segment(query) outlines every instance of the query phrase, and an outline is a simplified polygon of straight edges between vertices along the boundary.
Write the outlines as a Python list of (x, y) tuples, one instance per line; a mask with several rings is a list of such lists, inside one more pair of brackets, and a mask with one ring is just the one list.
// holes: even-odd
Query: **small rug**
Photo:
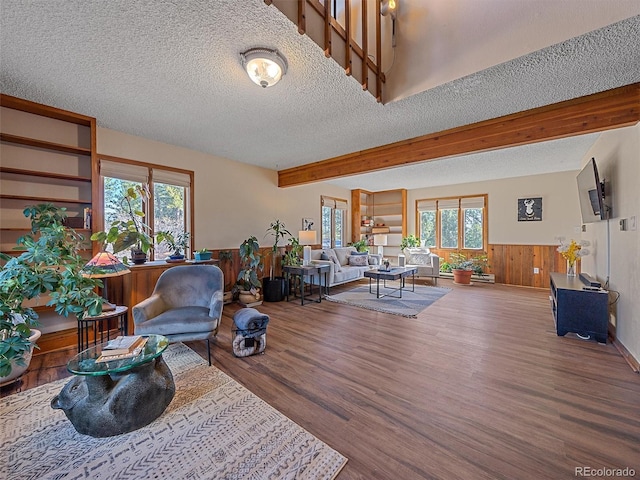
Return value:
[(209, 367), (201, 357), (183, 344), (169, 345), (164, 357), (173, 374), (176, 385), (175, 397), (162, 415), (149, 425), (133, 432), (113, 437), (95, 438), (77, 433), (62, 411), (51, 409), (50, 401), (70, 379), (63, 379), (3, 398), (0, 402), (0, 461), (3, 473), (0, 477), (12, 479), (148, 479), (334, 479), (348, 460), (215, 367)]
[[(412, 292), (410, 286), (402, 292), (402, 299), (389, 296), (380, 298), (376, 298), (376, 287), (373, 283), (372, 288), (373, 294), (369, 293), (369, 286), (360, 286), (348, 291), (325, 297), (330, 301), (355, 306), (375, 311), (414, 318), (422, 311), (451, 290), (448, 288), (415, 286), (415, 292)], [(383, 289), (381, 283), (380, 290), (380, 294), (389, 293), (391, 289)], [(392, 285), (397, 284), (397, 282), (387, 282), (388, 285)], [(399, 292), (393, 292), (392, 295), (398, 296)]]

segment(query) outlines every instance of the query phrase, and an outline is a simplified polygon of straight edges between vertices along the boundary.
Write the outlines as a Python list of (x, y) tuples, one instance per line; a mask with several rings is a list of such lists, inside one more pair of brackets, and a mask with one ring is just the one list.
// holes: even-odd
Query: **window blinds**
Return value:
[(191, 179), (190, 175), (184, 173), (167, 170), (152, 168), (153, 176), (153, 181), (159, 183), (167, 184), (176, 186), (185, 187), (187, 188), (191, 186)]
[(484, 197), (466, 197), (460, 199), (460, 204), (461, 208), (465, 209), (469, 209), (473, 208), (475, 209), (484, 208)]
[(321, 202), (322, 206), (342, 210), (348, 210), (348, 204), (346, 200), (331, 197), (321, 196)]
[(421, 212), (424, 211), (435, 211), (437, 206), (436, 201), (437, 200), (418, 200), (417, 203), (417, 210)]
[(143, 183), (148, 183), (148, 168), (143, 166), (116, 162), (100, 159), (100, 175), (102, 176)]

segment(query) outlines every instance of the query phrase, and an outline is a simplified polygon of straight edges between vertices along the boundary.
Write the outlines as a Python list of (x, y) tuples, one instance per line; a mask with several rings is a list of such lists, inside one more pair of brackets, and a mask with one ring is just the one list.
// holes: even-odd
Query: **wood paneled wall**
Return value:
[[(548, 288), (550, 280), (550, 272), (566, 272), (566, 261), (557, 250), (557, 245), (522, 245), (500, 244), (489, 244), (487, 253), (490, 266), (487, 272), (495, 275), (495, 283), (542, 288)], [(432, 250), (447, 262), (451, 251), (434, 249)], [(478, 252), (475, 251), (462, 251), (471, 257)], [(539, 274), (534, 274), (534, 268), (539, 268)], [(578, 272), (580, 268), (580, 262), (578, 262)]]

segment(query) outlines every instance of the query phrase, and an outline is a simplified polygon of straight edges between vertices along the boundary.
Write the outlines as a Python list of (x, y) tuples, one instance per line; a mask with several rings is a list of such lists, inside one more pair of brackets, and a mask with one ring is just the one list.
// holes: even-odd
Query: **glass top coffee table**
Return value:
[(160, 356), (166, 349), (169, 343), (168, 339), (161, 335), (147, 335), (148, 339), (141, 353), (137, 356), (131, 358), (121, 359), (98, 363), (96, 360), (101, 356), (103, 347), (107, 345), (107, 343), (94, 346), (82, 351), (71, 359), (67, 364), (68, 371), (77, 375), (105, 375), (124, 372), (140, 366)]
[(161, 356), (170, 342), (163, 335), (147, 335), (148, 339), (141, 352), (132, 358), (117, 359), (104, 362), (97, 362), (106, 343), (92, 347), (77, 354), (67, 364), (67, 369), (75, 375), (51, 401), (51, 408), (61, 409), (79, 433), (96, 437), (108, 437), (133, 431), (150, 423), (162, 414), (173, 398), (175, 391), (175, 385), (171, 371)]
[[(417, 271), (417, 266), (409, 266), (407, 267), (394, 267), (389, 270), (383, 270), (377, 269), (365, 271), (363, 275), (369, 279), (369, 293), (373, 295), (372, 286), (372, 280), (376, 279), (376, 298), (390, 297), (397, 298), (402, 298), (402, 293), (405, 288), (405, 280), (410, 274), (412, 278), (412, 292), (415, 292), (415, 274)], [(386, 281), (400, 280), (398, 287), (387, 287)], [(383, 288), (388, 292), (381, 295), (380, 290), (380, 280), (383, 280)], [(399, 295), (391, 295), (395, 292), (399, 292)]]

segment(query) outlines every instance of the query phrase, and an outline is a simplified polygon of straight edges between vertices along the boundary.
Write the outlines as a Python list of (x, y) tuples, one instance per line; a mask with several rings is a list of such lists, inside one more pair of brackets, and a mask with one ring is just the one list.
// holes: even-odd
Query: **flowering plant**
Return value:
[(561, 254), (568, 262), (569, 266), (573, 266), (578, 258), (585, 256), (589, 254), (589, 250), (583, 247), (589, 246), (591, 244), (588, 241), (582, 240), (578, 242), (572, 239), (568, 244), (564, 237), (559, 237), (560, 245), (557, 249)]

